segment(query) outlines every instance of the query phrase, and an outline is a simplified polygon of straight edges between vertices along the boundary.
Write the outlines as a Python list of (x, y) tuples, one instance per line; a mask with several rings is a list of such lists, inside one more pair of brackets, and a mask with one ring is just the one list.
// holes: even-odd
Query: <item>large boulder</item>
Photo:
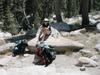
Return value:
[(100, 15), (98, 14), (96, 15), (93, 16), (93, 17), (95, 20), (100, 19)]
[(63, 31), (60, 32), (62, 36), (66, 37), (71, 35), (72, 36), (80, 36), (84, 34), (85, 32), (86, 34), (86, 29), (82, 28), (84, 29), (80, 29), (69, 32)]
[(66, 37), (70, 35), (70, 33), (69, 32), (61, 31), (60, 34), (64, 37)]
[[(71, 51), (71, 50), (76, 51), (77, 49), (77, 51), (85, 47), (84, 46), (84, 45), (80, 43), (77, 41), (75, 41), (62, 37), (58, 31), (56, 29), (52, 28), (51, 27), (52, 32), (50, 36), (49, 37), (49, 38), (44, 42), (50, 45), (55, 47), (55, 48), (58, 52), (62, 52)], [(37, 37), (33, 39), (28, 42), (29, 46), (34, 47), (35, 47), (36, 43), (37, 45), (38, 35)]]
[(83, 49), (79, 51), (82, 56), (87, 57), (91, 57), (97, 54), (97, 51), (94, 49)]
[(4, 38), (6, 38), (7, 39), (12, 37), (12, 34), (8, 32), (5, 32), (4, 34)]
[(86, 31), (86, 29), (82, 28), (84, 29), (80, 29), (73, 31), (70, 32), (70, 35), (75, 36), (79, 36), (85, 33)]
[(1, 32), (0, 30), (0, 38), (4, 38), (7, 39), (12, 37), (12, 34), (8, 32)]
[(0, 38), (0, 46), (5, 44), (6, 42), (4, 38)]
[(90, 20), (89, 18), (90, 24), (94, 24), (98, 22), (94, 19), (90, 18)]
[(76, 31), (71, 31), (70, 34), (72, 36), (79, 36), (83, 34), (79, 32), (81, 31), (79, 30), (74, 30)]
[[(51, 32), (52, 30), (51, 35), (51, 36), (57, 38), (55, 37), (60, 37), (61, 35), (58, 30), (52, 27), (51, 28)], [(36, 37), (36, 39), (39, 35), (41, 28), (42, 27), (40, 27), (37, 32)]]
[(99, 22), (96, 26), (98, 32), (100, 32), (100, 24)]
[(14, 48), (15, 44), (16, 43), (8, 43), (6, 44), (5, 44), (1, 46), (0, 47), (0, 53), (5, 53), (11, 50), (13, 46)]
[(66, 18), (66, 22), (69, 24), (72, 24), (81, 23), (82, 19), (79, 15), (78, 17)]

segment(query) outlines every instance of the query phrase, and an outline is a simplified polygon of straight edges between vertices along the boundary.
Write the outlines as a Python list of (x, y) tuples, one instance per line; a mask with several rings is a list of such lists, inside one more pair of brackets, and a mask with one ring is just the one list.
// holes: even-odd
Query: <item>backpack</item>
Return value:
[(50, 62), (52, 62), (56, 57), (56, 53), (54, 47), (47, 45), (49, 46), (43, 46), (42, 50), (42, 54), (45, 56), (45, 60), (46, 59)]
[(19, 55), (23, 55), (25, 51), (25, 48), (29, 45), (26, 43), (22, 40), (23, 41), (18, 41), (16, 46), (14, 47), (12, 53), (13, 51), (13, 56)]
[(45, 67), (46, 67), (53, 62), (53, 61), (56, 57), (56, 53), (54, 47), (49, 46), (51, 45), (47, 45), (41, 44), (43, 45), (39, 45), (38, 48), (37, 47), (35, 53), (40, 59), (41, 60), (37, 62), (39, 66), (39, 64), (42, 65), (40, 64), (45, 65)]

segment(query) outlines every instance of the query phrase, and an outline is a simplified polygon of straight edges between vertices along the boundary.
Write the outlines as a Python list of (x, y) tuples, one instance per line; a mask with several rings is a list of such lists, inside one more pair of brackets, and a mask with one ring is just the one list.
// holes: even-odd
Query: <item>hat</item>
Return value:
[(56, 15), (53, 15), (53, 18), (56, 18)]
[(46, 18), (45, 17), (44, 22), (49, 22), (48, 18)]

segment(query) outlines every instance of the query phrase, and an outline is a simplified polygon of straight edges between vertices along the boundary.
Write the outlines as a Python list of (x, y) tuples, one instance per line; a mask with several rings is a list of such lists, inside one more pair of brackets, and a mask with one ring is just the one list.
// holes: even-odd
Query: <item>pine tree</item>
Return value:
[(3, 30), (6, 31), (11, 32), (9, 33), (16, 34), (17, 32), (17, 26), (15, 25), (16, 23), (14, 17), (14, 16), (11, 11), (10, 8), (10, 2), (11, 4), (10, 0), (8, 1), (5, 0), (3, 4), (4, 6), (3, 7), (4, 11), (3, 9), (4, 13), (3, 12), (4, 16), (4, 23)]
[(61, 0), (55, 0), (55, 11), (57, 22), (62, 22), (61, 11), (61, 7), (62, 5)]
[(82, 26), (84, 27), (88, 27), (89, 23), (89, 18), (88, 14), (89, 6), (88, 8), (89, 4), (89, 0), (81, 0), (80, 10), (81, 8), (80, 12), (82, 15)]

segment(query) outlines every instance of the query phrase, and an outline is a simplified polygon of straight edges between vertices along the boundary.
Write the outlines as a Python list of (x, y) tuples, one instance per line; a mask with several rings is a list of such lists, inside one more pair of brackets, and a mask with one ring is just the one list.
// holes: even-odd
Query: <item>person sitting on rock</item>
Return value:
[(40, 28), (41, 28), (40, 33), (38, 39), (38, 40), (42, 42), (46, 41), (49, 36), (50, 36), (51, 32), (51, 27), (49, 25), (49, 20), (46, 18), (45, 18), (43, 23)]

